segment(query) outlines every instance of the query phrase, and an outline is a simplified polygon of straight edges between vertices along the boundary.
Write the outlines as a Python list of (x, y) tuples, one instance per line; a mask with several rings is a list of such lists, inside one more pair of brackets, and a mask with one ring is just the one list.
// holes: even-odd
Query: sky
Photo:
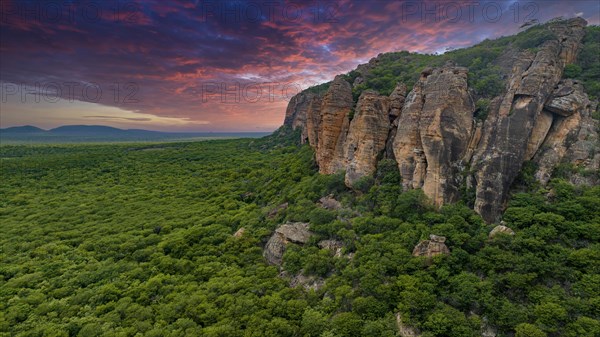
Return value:
[(167, 131), (273, 131), (282, 124), (288, 100), (302, 89), (331, 80), (337, 74), (346, 73), (380, 53), (405, 50), (423, 53), (440, 53), (447, 49), (470, 46), (485, 39), (515, 34), (522, 24), (533, 19), (543, 22), (558, 16), (569, 17), (580, 16), (596, 26), (600, 21), (600, 1), (377, 1), (320, 0), (294, 1), (258, 0), (249, 1), (157, 0), (38, 0), (2, 0), (0, 4), (0, 127), (34, 125), (46, 129), (69, 124), (107, 125), (123, 128), (138, 128)]

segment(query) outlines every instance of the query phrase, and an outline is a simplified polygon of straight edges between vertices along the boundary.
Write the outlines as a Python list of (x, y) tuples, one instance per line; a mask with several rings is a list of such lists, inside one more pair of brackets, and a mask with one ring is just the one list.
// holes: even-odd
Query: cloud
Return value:
[[(447, 2), (421, 1), (282, 1), (278, 2), (163, 0), (107, 1), (80, 0), (76, 6), (60, 1), (62, 14), (59, 18), (48, 17), (49, 3), (41, 0), (4, 0), (0, 22), (1, 53), (0, 65), (3, 81), (26, 86), (57, 84), (62, 89), (61, 97), (89, 102), (130, 112), (186, 121), (189, 126), (222, 130), (237, 128), (253, 128), (275, 129), (282, 122), (288, 97), (286, 87), (305, 87), (332, 79), (337, 74), (346, 72), (382, 52), (406, 50), (430, 54), (448, 47), (464, 47), (485, 39), (515, 33), (528, 14), (543, 21), (565, 13), (598, 13), (596, 4), (589, 1), (547, 1), (533, 8), (525, 8), (525, 3), (515, 2), (521, 6), (517, 15), (511, 4), (480, 1), (471, 16), (467, 7), (461, 5), (457, 21)], [(255, 100), (248, 89), (263, 87), (261, 99)], [(501, 16), (494, 22), (494, 6), (500, 6)], [(596, 14), (587, 20), (598, 23)], [(94, 8), (100, 8), (101, 14), (94, 16)], [(215, 84), (222, 88), (215, 94)], [(102, 112), (96, 116), (109, 116)]]
[(109, 119), (118, 120), (137, 121), (150, 121), (153, 119), (149, 118), (140, 118), (126, 117), (106, 116), (83, 116), (84, 118), (101, 119)]

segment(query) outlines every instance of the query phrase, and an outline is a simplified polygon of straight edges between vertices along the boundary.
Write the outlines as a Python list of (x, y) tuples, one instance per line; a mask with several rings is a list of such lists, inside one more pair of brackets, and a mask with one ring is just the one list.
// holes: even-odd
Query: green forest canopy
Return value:
[[(294, 144), (281, 133), (261, 140), (223, 140), (192, 143), (84, 145), (0, 146), (0, 195), (0, 336), (397, 336), (396, 313), (400, 313), (404, 322), (420, 329), (424, 336), (478, 336), (484, 320), (498, 329), (499, 336), (600, 336), (600, 187), (576, 187), (559, 178), (552, 181), (547, 190), (533, 185), (513, 195), (503, 219), (517, 234), (513, 237), (501, 235), (489, 240), (490, 225), (461, 203), (434, 211), (420, 191), (401, 192), (396, 164), (383, 159), (375, 177), (358, 194), (345, 188), (342, 174), (326, 176), (317, 173), (311, 148)], [(298, 273), (327, 279), (324, 287), (315, 291), (291, 287), (275, 266), (266, 265), (261, 248), (277, 225), (287, 221), (308, 221), (315, 235), (306, 246), (291, 245), (284, 256), (283, 269), (290, 275)], [(445, 235), (452, 254), (428, 260), (410, 255), (415, 245), (430, 234)], [(336, 239), (345, 243), (341, 258), (317, 246), (320, 239)], [(343, 210), (325, 210), (315, 203), (320, 197), (331, 194), (345, 206)], [(290, 206), (271, 217), (268, 213), (286, 201)], [(241, 238), (232, 236), (241, 226), (247, 230)]]

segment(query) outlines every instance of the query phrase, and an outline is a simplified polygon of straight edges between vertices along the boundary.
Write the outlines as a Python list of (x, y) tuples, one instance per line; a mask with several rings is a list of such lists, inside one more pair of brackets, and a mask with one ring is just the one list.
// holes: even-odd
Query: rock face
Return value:
[(415, 247), (412, 253), (413, 256), (425, 256), (429, 258), (438, 255), (448, 255), (451, 253), (445, 243), (446, 238), (442, 236), (430, 235), (430, 240), (425, 240), (418, 243)]
[(317, 145), (316, 159), (319, 166), (320, 173), (331, 174), (343, 169), (345, 165), (344, 151), (346, 138), (350, 122), (349, 116), (353, 106), (352, 92), (350, 84), (345, 80), (343, 76), (337, 76), (331, 84), (321, 103), (320, 110), (321, 121), (320, 121)]
[(321, 97), (312, 97), (309, 102), (307, 111), (306, 134), (307, 139), (311, 147), (316, 149), (318, 145), (318, 139), (320, 131), (321, 119), (321, 105), (322, 101)]
[(294, 223), (286, 223), (277, 228), (265, 246), (263, 254), (269, 264), (276, 265), (281, 265), (284, 252), (288, 243), (292, 243), (303, 244), (307, 243), (310, 238), (311, 234), (308, 229), (310, 224), (304, 223), (296, 222)]
[[(505, 78), (505, 88), (501, 94), (491, 99), (486, 120), (475, 119), (474, 91), (468, 87), (469, 69), (449, 63), (437, 68), (425, 68), (410, 92), (406, 95), (406, 85), (399, 83), (388, 98), (374, 91), (364, 90), (355, 105), (352, 95), (352, 86), (345, 76), (337, 76), (323, 96), (307, 93), (292, 100), (286, 114), (286, 125), (303, 128), (303, 137), (315, 150), (320, 173), (330, 174), (346, 170), (345, 183), (351, 188), (360, 178), (376, 173), (377, 161), (384, 156), (397, 162), (404, 190), (421, 188), (436, 206), (457, 201), (465, 189), (475, 191), (474, 209), (489, 223), (497, 222), (504, 208), (510, 187), (526, 161), (532, 161), (539, 166), (535, 176), (543, 185), (548, 182), (555, 167), (563, 162), (598, 171), (600, 165), (598, 121), (590, 117), (597, 105), (588, 99), (581, 84), (574, 80), (562, 79), (564, 67), (575, 60), (585, 31), (586, 21), (580, 18), (551, 22), (545, 27), (555, 34), (534, 51), (508, 46), (493, 63)], [(355, 86), (366, 81), (372, 69), (378, 66), (380, 59), (376, 58), (355, 70), (361, 75), (354, 80)], [(572, 179), (574, 183), (598, 184), (597, 175), (575, 175)]]
[(308, 136), (308, 131), (309, 129), (305, 127), (307, 123), (307, 113), (310, 102), (317, 96), (313, 93), (301, 92), (291, 98), (287, 108), (285, 117), (284, 124), (291, 126), (294, 130), (298, 128), (302, 128), (302, 136), (301, 138), (304, 143)]
[(598, 150), (598, 121), (591, 119), (591, 113), (595, 108), (590, 102), (583, 90), (582, 85), (572, 80), (566, 80), (559, 83), (544, 108), (556, 114), (552, 124), (543, 143), (533, 159), (538, 166), (538, 170), (535, 174), (536, 179), (545, 185), (549, 180), (554, 167), (562, 161), (583, 165), (589, 169), (597, 171), (599, 169), (600, 157)]
[(398, 129), (394, 142), (394, 154), (403, 180), (404, 188), (422, 188), (425, 193), (437, 205), (457, 201), (459, 186), (455, 179), (472, 135), (474, 103), (468, 91), (467, 80), (467, 69), (448, 64), (442, 68), (423, 70), (420, 79), (409, 96), (399, 118)]
[(406, 94), (407, 88), (404, 83), (398, 83), (395, 88), (393, 92), (389, 95), (389, 118), (392, 123), (399, 117), (405, 102), (406, 98)]
[[(549, 100), (560, 80), (564, 66), (573, 60), (584, 32), (585, 20), (578, 18), (549, 27), (557, 34), (558, 40), (547, 40), (533, 58), (529, 53), (522, 53), (522, 57), (514, 64), (506, 93), (491, 112), (484, 128), (484, 136), (471, 166), (475, 169), (476, 191), (475, 210), (488, 222), (497, 221), (503, 209), (509, 188), (519, 172), (528, 155), (535, 153), (537, 149), (530, 145), (532, 133), (536, 138), (543, 138), (533, 133), (533, 129), (547, 129), (547, 121), (538, 124), (544, 104)], [(537, 145), (543, 142), (533, 140)]]
[(384, 151), (389, 131), (390, 124), (388, 113), (390, 99), (388, 97), (379, 95), (376, 91), (366, 90), (361, 95), (358, 101), (354, 117), (351, 122), (346, 142), (345, 154), (346, 164), (345, 162), (346, 172), (345, 179), (346, 185), (351, 186), (362, 177), (371, 175), (375, 172), (378, 155)]
[(390, 128), (388, 134), (388, 138), (386, 144), (385, 155), (389, 158), (394, 158), (393, 146), (395, 138), (398, 125), (398, 120), (406, 100), (406, 93), (407, 89), (406, 85), (402, 83), (398, 83), (393, 91), (390, 95), (389, 106), (389, 110), (388, 114), (390, 121)]

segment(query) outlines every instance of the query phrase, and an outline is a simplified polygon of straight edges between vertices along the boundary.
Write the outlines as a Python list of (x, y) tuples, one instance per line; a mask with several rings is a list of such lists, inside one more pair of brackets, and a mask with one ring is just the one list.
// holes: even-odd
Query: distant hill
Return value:
[(0, 129), (0, 139), (4, 143), (63, 143), (86, 142), (160, 141), (173, 140), (197, 140), (232, 138), (257, 138), (265, 136), (271, 133), (259, 132), (240, 132), (236, 133), (218, 132), (165, 132), (137, 129), (121, 129), (109, 126), (93, 125), (67, 125), (48, 130), (44, 130), (34, 126), (27, 125)]
[(49, 132), (57, 134), (61, 134), (84, 133), (103, 133), (108, 134), (123, 133), (128, 131), (121, 129), (107, 126), (93, 125), (68, 125), (66, 126), (62, 126), (49, 130)]
[(5, 133), (38, 133), (45, 132), (47, 131), (34, 126), (28, 125), (24, 126), (10, 127), (8, 128), (0, 129), (0, 132)]

